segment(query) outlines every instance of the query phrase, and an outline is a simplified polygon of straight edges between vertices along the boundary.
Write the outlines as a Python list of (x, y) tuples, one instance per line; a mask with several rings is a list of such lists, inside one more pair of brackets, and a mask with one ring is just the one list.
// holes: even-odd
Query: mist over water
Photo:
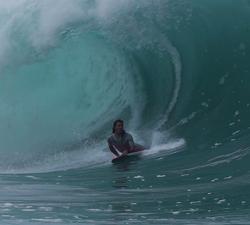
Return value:
[[(247, 224), (249, 220), (249, 131), (250, 127), (249, 50), (249, 1), (220, 0), (215, 2), (204, 0), (158, 0), (120, 0), (72, 1), (68, 0), (52, 1), (11, 0), (0, 2), (0, 170), (3, 187), (0, 200), (0, 211), (3, 221), (14, 225), (17, 220), (22, 224), (44, 223), (67, 223), (124, 224), (128, 223), (173, 224)], [(108, 150), (106, 140), (111, 131), (113, 121), (121, 117), (125, 122), (125, 130), (131, 133), (137, 143), (147, 146), (147, 150), (138, 161), (118, 166), (111, 166), (112, 153)]]

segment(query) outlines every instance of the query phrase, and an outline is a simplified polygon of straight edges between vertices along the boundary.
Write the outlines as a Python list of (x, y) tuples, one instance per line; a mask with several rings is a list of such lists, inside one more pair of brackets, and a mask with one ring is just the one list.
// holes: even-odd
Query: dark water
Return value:
[[(250, 0), (219, 0), (215, 1), (201, 0), (152, 0), (40, 1), (0, 1), (0, 157), (0, 219), (3, 224), (199, 224), (250, 224), (249, 207), (250, 166), (249, 162), (250, 138), (250, 63)], [(113, 156), (107, 148), (106, 138), (110, 135), (113, 119), (122, 118), (125, 122), (125, 129), (133, 134), (135, 141), (150, 148), (137, 160), (117, 165), (109, 163)]]

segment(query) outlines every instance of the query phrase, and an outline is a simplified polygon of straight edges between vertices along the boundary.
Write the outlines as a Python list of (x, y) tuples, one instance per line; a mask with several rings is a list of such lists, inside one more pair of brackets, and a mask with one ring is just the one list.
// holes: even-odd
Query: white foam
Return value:
[(30, 220), (35, 221), (46, 222), (48, 222), (59, 223), (64, 221), (61, 219), (47, 219), (49, 218), (43, 219), (37, 219), (33, 218)]
[(32, 39), (34, 45), (39, 47), (43, 47), (45, 45), (54, 45), (57, 38), (57, 34), (58, 30), (64, 28), (65, 25), (72, 22), (82, 20), (86, 16), (84, 11), (80, 6), (79, 1), (73, 1), (63, 0), (57, 1), (59, 0), (55, 0), (51, 1), (39, 1), (38, 5), (40, 13), (40, 17), (38, 21), (38, 30), (35, 32), (33, 32)]
[(165, 144), (155, 145), (148, 150), (143, 152), (143, 155), (156, 155), (160, 153), (161, 151), (161, 154), (168, 155), (173, 154), (177, 152), (182, 151), (184, 146), (185, 146), (185, 140), (183, 139), (178, 139), (180, 140), (172, 141), (170, 142)]
[[(82, 1), (55, 0), (51, 1), (25, 0), (10, 0), (8, 1), (1, 1), (0, 8), (0, 18), (1, 22), (0, 35), (0, 53), (1, 65), (4, 61), (5, 55), (10, 50), (18, 47), (18, 41), (26, 41), (33, 43), (33, 46), (38, 49), (42, 47), (52, 46), (57, 45), (58, 31), (63, 28), (69, 23), (76, 21), (82, 20), (87, 14), (84, 10)], [(13, 39), (13, 31), (15, 35), (20, 35), (18, 40)]]

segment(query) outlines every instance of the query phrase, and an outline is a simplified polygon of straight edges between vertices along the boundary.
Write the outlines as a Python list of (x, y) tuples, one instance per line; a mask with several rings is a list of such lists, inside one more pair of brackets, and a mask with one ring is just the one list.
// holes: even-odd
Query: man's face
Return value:
[(115, 132), (115, 133), (120, 134), (123, 132), (123, 123), (119, 122), (118, 121), (115, 127), (114, 126)]

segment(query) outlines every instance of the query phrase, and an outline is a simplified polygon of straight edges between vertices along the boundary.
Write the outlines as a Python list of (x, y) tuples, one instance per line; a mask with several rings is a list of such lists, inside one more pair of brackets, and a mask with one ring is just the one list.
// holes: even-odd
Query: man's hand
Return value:
[(128, 154), (128, 150), (124, 150), (122, 154), (124, 156), (126, 156)]

